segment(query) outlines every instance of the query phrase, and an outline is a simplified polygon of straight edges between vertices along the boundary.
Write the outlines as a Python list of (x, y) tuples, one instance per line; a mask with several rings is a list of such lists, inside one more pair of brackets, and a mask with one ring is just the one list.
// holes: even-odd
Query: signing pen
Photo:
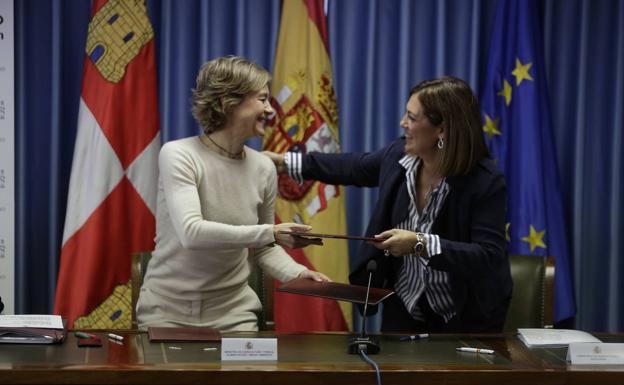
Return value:
[(108, 333), (107, 335), (108, 337), (119, 341), (123, 341), (125, 337), (111, 333)]
[(400, 337), (400, 341), (410, 341), (422, 339), (430, 337), (428, 336), (430, 335), (426, 333), (424, 334), (419, 334), (415, 335), (403, 336)]
[(492, 354), (496, 353), (493, 351), (495, 350), (478, 348), (468, 347), (459, 347), (455, 349), (458, 350), (456, 351), (475, 353)]

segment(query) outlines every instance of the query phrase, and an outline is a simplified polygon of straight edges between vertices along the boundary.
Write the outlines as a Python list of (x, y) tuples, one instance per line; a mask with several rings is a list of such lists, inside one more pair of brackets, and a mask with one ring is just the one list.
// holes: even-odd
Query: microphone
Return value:
[(370, 289), (373, 271), (374, 273), (377, 269), (377, 265), (376, 261), (371, 259), (367, 264), (366, 268), (368, 273), (369, 273), (368, 282), (361, 325), (361, 331), (360, 335), (351, 339), (349, 343), (348, 350), (348, 354), (359, 354), (359, 352), (363, 352), (367, 354), (377, 354), (380, 350), (378, 339), (371, 336), (367, 336), (366, 329), (366, 316)]

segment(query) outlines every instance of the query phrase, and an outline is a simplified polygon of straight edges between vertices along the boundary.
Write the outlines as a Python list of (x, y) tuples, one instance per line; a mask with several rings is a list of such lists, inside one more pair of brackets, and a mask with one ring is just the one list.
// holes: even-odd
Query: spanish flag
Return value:
[[(311, 152), (339, 152), (338, 114), (329, 55), (327, 29), (322, 0), (284, 0), (283, 4), (277, 50), (273, 72), (272, 101), (276, 114), (270, 123), (263, 145), (263, 149), (282, 153), (288, 151)], [(276, 222), (299, 222), (311, 225), (316, 232), (346, 234), (344, 188), (313, 181), (305, 181), (301, 186), (286, 175), (279, 175), (279, 197), (276, 203)], [(274, 314), (276, 331), (290, 332), (299, 331), (342, 331), (351, 329), (351, 304), (330, 300), (276, 292), (274, 299)], [(323, 272), (336, 282), (348, 283), (348, 253), (346, 240), (324, 240), (324, 247), (314, 246), (288, 251), (295, 260), (311, 269)]]

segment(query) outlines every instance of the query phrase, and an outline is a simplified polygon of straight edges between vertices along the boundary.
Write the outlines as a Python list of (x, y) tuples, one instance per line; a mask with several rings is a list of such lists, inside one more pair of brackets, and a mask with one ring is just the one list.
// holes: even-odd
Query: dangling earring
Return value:
[(439, 150), (443, 149), (444, 145), (444, 141), (442, 137), (439, 137), (437, 142), (437, 146)]

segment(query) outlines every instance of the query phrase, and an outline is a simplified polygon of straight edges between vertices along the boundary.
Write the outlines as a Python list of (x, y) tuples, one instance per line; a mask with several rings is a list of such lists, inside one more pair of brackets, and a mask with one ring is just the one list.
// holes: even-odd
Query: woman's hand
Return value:
[(284, 160), (284, 154), (279, 154), (274, 152), (268, 151), (262, 151), (262, 154), (268, 157), (272, 160), (276, 167), (278, 173), (286, 173), (287, 171), (286, 166)]
[(303, 270), (298, 276), (298, 278), (306, 278), (311, 279), (318, 282), (331, 282), (331, 280), (327, 276), (322, 273), (316, 271), (308, 270)]
[(310, 238), (302, 236), (295, 236), (288, 234), (281, 233), (282, 231), (299, 232), (305, 233), (310, 231), (312, 227), (307, 225), (303, 225), (294, 223), (282, 223), (274, 226), (273, 229), (275, 241), (280, 246), (291, 248), (300, 248), (312, 245), (323, 245), (322, 239), (318, 238)]
[(369, 242), (378, 249), (383, 250), (386, 255), (390, 254), (397, 257), (414, 253), (414, 246), (416, 245), (417, 241), (416, 233), (408, 230), (394, 229), (388, 230), (374, 236), (375, 238), (384, 239), (382, 242)]

